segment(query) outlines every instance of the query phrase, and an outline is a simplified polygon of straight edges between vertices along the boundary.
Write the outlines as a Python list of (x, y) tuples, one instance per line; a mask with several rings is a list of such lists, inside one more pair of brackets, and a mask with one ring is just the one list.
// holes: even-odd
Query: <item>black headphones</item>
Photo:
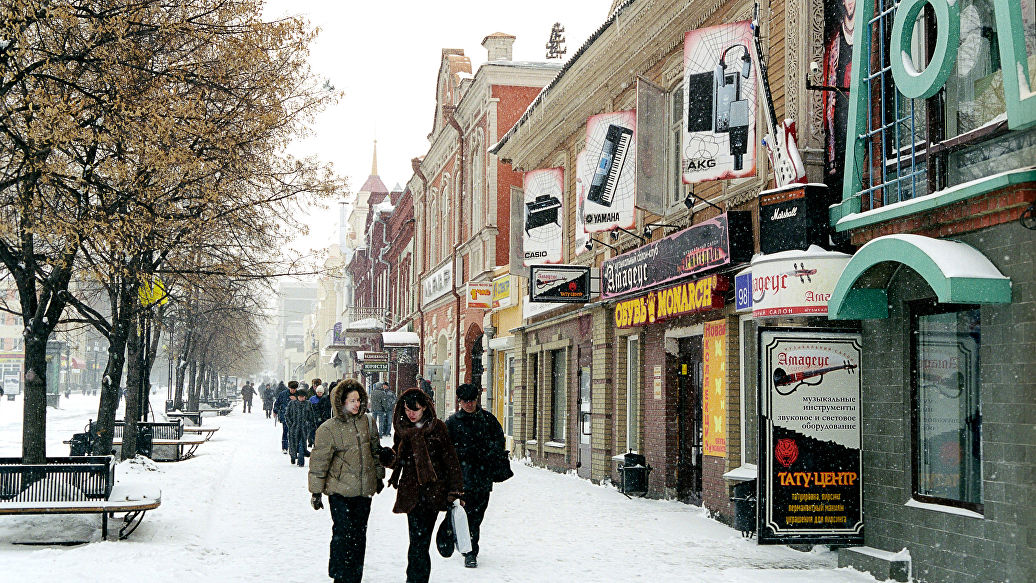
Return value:
[(749, 50), (745, 45), (739, 43), (727, 47), (721, 54), (717, 68), (717, 80), (719, 88), (725, 86), (725, 76), (724, 74), (726, 66), (725, 59), (729, 51), (735, 48), (740, 48), (743, 50), (741, 69), (740, 74), (744, 79), (748, 79), (750, 75), (751, 65), (751, 56)]

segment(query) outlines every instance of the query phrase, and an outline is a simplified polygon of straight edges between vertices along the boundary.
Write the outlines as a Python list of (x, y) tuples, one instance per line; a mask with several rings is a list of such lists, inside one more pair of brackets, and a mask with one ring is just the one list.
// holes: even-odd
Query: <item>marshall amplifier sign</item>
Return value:
[(625, 254), (609, 259), (602, 264), (602, 298), (610, 298), (632, 293), (681, 278), (701, 273), (733, 263), (747, 261), (751, 258), (753, 247), (750, 213), (745, 211), (731, 211)]
[(861, 337), (859, 333), (818, 329), (765, 327), (759, 329), (760, 434), (758, 535), (760, 544), (785, 544), (800, 543), (854, 545), (863, 544), (862, 479), (860, 396)]
[(822, 184), (795, 184), (777, 189), (761, 192), (760, 197), (760, 249), (765, 255), (794, 249), (805, 250), (811, 245), (829, 246), (829, 238), (828, 205), (838, 201), (830, 201), (827, 187)]
[(529, 283), (530, 287), (530, 302), (555, 303), (586, 303), (590, 301), (590, 268), (584, 266), (562, 265), (532, 265), (530, 269)]

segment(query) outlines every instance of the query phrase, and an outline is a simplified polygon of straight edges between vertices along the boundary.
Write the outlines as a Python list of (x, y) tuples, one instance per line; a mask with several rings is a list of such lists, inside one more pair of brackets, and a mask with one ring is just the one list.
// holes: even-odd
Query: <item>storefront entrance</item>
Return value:
[(703, 356), (702, 352), (703, 336), (692, 336), (678, 339), (679, 349), (677, 360), (678, 406), (677, 416), (678, 424), (677, 496), (682, 501), (700, 506), (702, 499), (702, 406)]

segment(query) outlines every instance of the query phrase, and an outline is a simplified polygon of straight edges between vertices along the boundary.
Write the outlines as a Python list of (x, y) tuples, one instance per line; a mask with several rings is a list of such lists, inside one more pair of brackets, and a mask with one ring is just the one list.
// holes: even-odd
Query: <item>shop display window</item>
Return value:
[(980, 348), (981, 344), (980, 309), (969, 306), (956, 306), (925, 302), (912, 305), (912, 409), (913, 497), (919, 501), (936, 503), (982, 511), (982, 473)]

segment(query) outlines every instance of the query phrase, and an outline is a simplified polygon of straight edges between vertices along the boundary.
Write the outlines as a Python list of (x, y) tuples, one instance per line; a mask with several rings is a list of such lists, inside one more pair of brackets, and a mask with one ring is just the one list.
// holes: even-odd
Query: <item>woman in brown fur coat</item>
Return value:
[(392, 449), (384, 448), (380, 455), (382, 463), (393, 471), (388, 483), (398, 490), (393, 512), (407, 514), (410, 542), (408, 554), (407, 583), (425, 583), (429, 580), (431, 564), (429, 549), (438, 512), (447, 510), (454, 500), (462, 497), (463, 479), (459, 462), (445, 423), (437, 417), (433, 403), (427, 395), (418, 388), (406, 390), (397, 401), (393, 415), (394, 436)]

